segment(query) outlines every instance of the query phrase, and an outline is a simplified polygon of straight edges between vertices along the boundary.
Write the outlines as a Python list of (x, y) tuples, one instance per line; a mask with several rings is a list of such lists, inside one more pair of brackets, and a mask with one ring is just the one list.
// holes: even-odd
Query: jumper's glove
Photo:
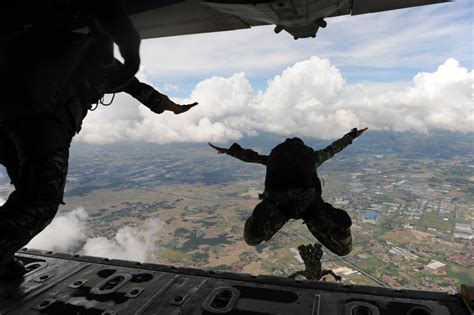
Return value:
[(238, 144), (234, 142), (228, 149), (215, 146), (213, 144), (209, 143), (208, 143), (210, 147), (211, 147), (216, 150), (218, 154), (228, 154), (232, 156), (237, 152), (235, 151), (240, 151), (244, 149)]
[(366, 128), (358, 130), (357, 128), (354, 128), (348, 133), (345, 135), (352, 137), (350, 138), (354, 139), (358, 137), (364, 133), (368, 128), (366, 126)]
[(165, 98), (166, 108), (166, 109), (173, 112), (173, 113), (177, 115), (182, 113), (186, 112), (198, 104), (199, 103), (195, 102), (191, 104), (185, 104), (183, 105), (177, 104), (172, 101), (167, 97)]
[(229, 151), (229, 149), (219, 147), (212, 145), (214, 144), (208, 143), (209, 146), (216, 150), (218, 154), (227, 154)]
[(156, 91), (154, 91), (144, 104), (151, 110), (155, 113), (160, 114), (167, 110), (171, 111), (177, 115), (186, 112), (199, 103), (195, 102), (191, 104), (187, 104), (183, 105), (177, 104), (168, 98), (167, 96)]

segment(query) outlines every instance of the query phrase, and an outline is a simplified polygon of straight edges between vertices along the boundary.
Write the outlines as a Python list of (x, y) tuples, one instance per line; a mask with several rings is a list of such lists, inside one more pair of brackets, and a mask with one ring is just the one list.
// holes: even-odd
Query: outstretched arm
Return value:
[(267, 160), (268, 156), (264, 155), (261, 155), (254, 151), (250, 149), (246, 149), (242, 148), (239, 144), (235, 143), (228, 149), (215, 146), (210, 143), (208, 145), (217, 150), (218, 154), (227, 154), (245, 162), (256, 163), (266, 165)]
[(339, 282), (342, 281), (342, 277), (336, 274), (333, 270), (329, 270), (323, 269), (321, 272), (320, 279), (324, 277), (329, 274), (330, 275), (337, 281)]
[(135, 76), (122, 90), (135, 98), (148, 108), (155, 113), (160, 114), (166, 110), (171, 111), (175, 114), (179, 114), (183, 113), (187, 111), (199, 103), (195, 103), (184, 105), (179, 105), (170, 100), (166, 95), (160, 93), (151, 86), (147, 84), (140, 82)]
[(369, 128), (366, 128), (359, 130), (355, 128), (348, 133), (338, 140), (337, 140), (325, 148), (321, 150), (315, 151), (316, 159), (316, 167), (318, 167), (324, 162), (342, 150), (347, 146), (352, 143), (353, 140), (361, 135)]

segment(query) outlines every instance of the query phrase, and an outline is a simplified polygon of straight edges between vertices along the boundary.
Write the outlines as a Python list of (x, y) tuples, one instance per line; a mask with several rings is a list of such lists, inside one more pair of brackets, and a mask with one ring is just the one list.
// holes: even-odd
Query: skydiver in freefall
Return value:
[(235, 142), (229, 149), (217, 147), (209, 143), (220, 154), (227, 154), (245, 162), (256, 163), (266, 165), (265, 190), (261, 197), (262, 201), (255, 207), (252, 214), (246, 221), (244, 229), (244, 239), (248, 245), (255, 245), (268, 240), (291, 219), (303, 219), (308, 229), (318, 240), (322, 244), (332, 252), (340, 256), (348, 255), (352, 249), (351, 219), (345, 211), (334, 207), (322, 199), (321, 195), (322, 191), (320, 181), (317, 174), (317, 167), (350, 144), (356, 138), (363, 134), (367, 129), (354, 129), (324, 149), (316, 151), (309, 147), (299, 138), (289, 138), (271, 150), (270, 155), (262, 155), (250, 149), (245, 149)]
[(322, 279), (327, 275), (331, 275), (336, 281), (340, 281), (343, 279), (332, 271), (333, 270), (322, 269), (321, 257), (323, 256), (322, 245), (318, 243), (306, 245), (301, 245), (298, 247), (298, 251), (305, 265), (305, 270), (296, 272), (290, 275), (289, 274), (289, 278), (295, 278), (300, 275), (304, 276), (308, 280), (314, 280), (318, 281)]
[[(93, 1), (79, 0), (75, 1), (63, 1), (58, 9), (57, 20), (47, 19), (27, 28), (1, 35), (4, 42), (0, 50), (0, 68), (2, 72), (0, 86), (3, 103), (0, 108), (0, 163), (5, 167), (15, 189), (0, 208), (0, 277), (18, 276), (25, 272), (22, 262), (14, 257), (14, 253), (25, 245), (51, 222), (63, 200), (63, 195), (66, 179), (70, 143), (75, 134), (79, 132), (83, 120), (89, 109), (107, 93), (124, 91), (134, 97), (158, 115), (167, 110), (179, 114), (185, 112), (197, 104), (178, 105), (149, 85), (139, 82), (134, 76), (140, 64), (139, 52), (140, 38), (127, 16), (120, 1), (110, 0)], [(75, 33), (68, 24), (62, 24), (64, 10), (80, 14), (89, 21), (90, 35)], [(117, 44), (124, 61), (122, 65), (113, 56), (113, 43)]]

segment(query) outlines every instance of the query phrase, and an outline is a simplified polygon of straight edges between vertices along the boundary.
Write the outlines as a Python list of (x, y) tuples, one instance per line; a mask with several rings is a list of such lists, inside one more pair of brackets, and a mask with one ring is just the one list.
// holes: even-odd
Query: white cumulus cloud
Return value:
[(357, 96), (347, 100), (338, 105), (349, 109), (360, 117), (362, 123), (377, 129), (387, 129), (399, 131), (414, 130), (412, 131), (426, 132), (439, 129), (460, 132), (474, 132), (474, 103), (473, 94), (474, 72), (461, 67), (458, 61), (449, 58), (445, 63), (439, 66), (435, 72), (431, 73), (425, 72), (416, 74), (411, 85), (400, 91), (387, 90), (373, 94), (367, 86), (354, 87), (360, 90)]
[(138, 226), (125, 226), (119, 229), (111, 239), (103, 236), (92, 236), (87, 232), (93, 230), (93, 222), (89, 222), (89, 217), (84, 208), (78, 208), (56, 217), (49, 226), (29, 242), (26, 247), (39, 249), (82, 254), (94, 256), (145, 262), (154, 262), (158, 256), (159, 248), (158, 243), (160, 239), (160, 232), (164, 224), (161, 220), (155, 218), (146, 220)]
[(340, 70), (327, 59), (313, 57), (289, 67), (269, 81), (264, 91), (254, 91), (250, 82), (242, 72), (228, 77), (212, 77), (197, 84), (188, 99), (176, 100), (183, 103), (198, 101), (199, 105), (188, 112), (178, 116), (168, 112), (157, 116), (128, 95), (119, 94), (115, 103), (109, 107), (101, 107), (86, 118), (83, 130), (76, 140), (98, 144), (125, 141), (147, 141), (159, 143), (182, 142), (223, 142), (236, 140), (246, 135), (255, 135), (261, 132), (268, 132), (286, 136), (292, 135), (307, 136), (327, 139), (337, 137), (354, 127), (368, 127), (374, 130), (383, 130), (427, 132), (440, 129), (461, 132), (474, 132), (473, 71), (462, 67), (456, 59), (448, 59), (433, 72), (420, 72), (409, 82), (347, 84)]
[(27, 244), (26, 247), (48, 250), (66, 252), (71, 252), (78, 248), (87, 237), (87, 223), (88, 215), (84, 208), (78, 208), (61, 216), (57, 216), (47, 227)]
[(131, 260), (143, 262), (147, 261), (150, 262), (155, 260), (158, 247), (159, 233), (164, 223), (158, 219), (147, 219), (141, 227), (135, 227), (127, 226), (119, 229), (113, 239), (102, 237), (96, 237), (88, 239), (81, 252), (86, 255), (90, 255), (118, 259)]

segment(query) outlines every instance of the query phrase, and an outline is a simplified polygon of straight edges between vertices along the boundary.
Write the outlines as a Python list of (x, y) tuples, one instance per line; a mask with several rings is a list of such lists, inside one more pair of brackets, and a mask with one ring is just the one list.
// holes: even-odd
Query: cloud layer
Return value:
[(61, 216), (57, 216), (48, 227), (39, 234), (28, 243), (26, 247), (56, 251), (67, 252), (73, 252), (80, 248), (80, 246), (87, 237), (87, 223), (88, 213), (82, 208), (78, 208)]
[(119, 229), (113, 239), (102, 237), (96, 237), (88, 239), (82, 249), (82, 254), (119, 259), (130, 260), (144, 262), (151, 262), (155, 260), (158, 246), (157, 245), (158, 235), (164, 223), (157, 219), (147, 219), (140, 228), (127, 226)]
[(158, 219), (146, 219), (140, 227), (132, 226), (125, 226), (119, 229), (112, 238), (102, 237), (91, 237), (88, 233), (91, 229), (87, 212), (82, 207), (56, 217), (48, 227), (29, 242), (26, 247), (39, 249), (83, 254), (87, 255), (144, 262), (151, 262), (155, 261), (159, 251), (158, 240), (159, 242), (159, 235), (164, 223)]
[(433, 72), (418, 73), (411, 82), (347, 84), (340, 70), (327, 59), (312, 57), (288, 68), (269, 81), (264, 91), (254, 91), (250, 82), (242, 72), (228, 77), (212, 77), (198, 83), (188, 99), (176, 100), (182, 102), (200, 101), (200, 105), (189, 112), (179, 116), (168, 113), (157, 116), (129, 96), (120, 94), (113, 106), (99, 109), (88, 116), (78, 140), (83, 142), (100, 144), (124, 141), (147, 141), (159, 143), (182, 142), (224, 142), (236, 140), (246, 135), (255, 135), (261, 132), (269, 132), (285, 136), (290, 135), (308, 136), (326, 139), (337, 137), (354, 127), (368, 127), (374, 130), (416, 131), (424, 133), (438, 129), (462, 132), (474, 132), (474, 101), (472, 95), (474, 72), (462, 67), (456, 59), (448, 59)]

